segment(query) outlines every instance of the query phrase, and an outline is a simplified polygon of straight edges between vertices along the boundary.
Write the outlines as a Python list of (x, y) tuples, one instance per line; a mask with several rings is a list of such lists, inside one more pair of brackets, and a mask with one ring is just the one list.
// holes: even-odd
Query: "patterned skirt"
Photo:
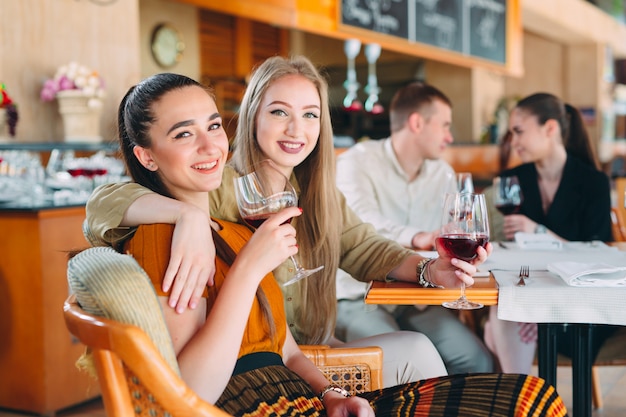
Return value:
[[(566, 408), (554, 388), (541, 379), (533, 376), (513, 374), (463, 374), (430, 379), (383, 389), (358, 395), (369, 400), (377, 417), (444, 417), (448, 416), (489, 417), (558, 417), (567, 416)], [(326, 416), (323, 405), (308, 385), (299, 376), (283, 366), (269, 366), (233, 376), (216, 405), (234, 416)]]
[(305, 381), (285, 366), (274, 365), (248, 371), (231, 377), (225, 390), (215, 405), (234, 416), (326, 416), (323, 404)]

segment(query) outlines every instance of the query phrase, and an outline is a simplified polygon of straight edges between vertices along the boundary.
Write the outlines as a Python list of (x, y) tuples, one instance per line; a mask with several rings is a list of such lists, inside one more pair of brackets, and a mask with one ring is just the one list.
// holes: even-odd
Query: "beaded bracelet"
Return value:
[(426, 272), (428, 268), (429, 264), (435, 260), (434, 258), (425, 258), (417, 264), (416, 271), (416, 275), (418, 284), (425, 288), (442, 288), (435, 284), (426, 278)]

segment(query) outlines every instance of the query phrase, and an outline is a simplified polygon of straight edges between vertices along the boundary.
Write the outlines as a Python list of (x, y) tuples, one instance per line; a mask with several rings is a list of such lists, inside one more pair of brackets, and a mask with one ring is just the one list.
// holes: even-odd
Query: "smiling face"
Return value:
[(509, 118), (509, 129), (512, 135), (511, 141), (511, 145), (524, 163), (538, 161), (550, 154), (552, 145), (554, 141), (550, 139), (550, 129), (554, 127), (555, 121), (548, 120), (545, 124), (541, 125), (537, 116), (523, 109), (517, 108), (513, 109)]
[(206, 205), (206, 192), (218, 188), (221, 182), (222, 174), (228, 153), (228, 138), (222, 126), (222, 121), (213, 98), (203, 89), (197, 86), (188, 86), (168, 92), (158, 101), (153, 104), (152, 111), (156, 119), (150, 130), (151, 144), (149, 149), (136, 146), (134, 152), (141, 163), (150, 170), (157, 171), (163, 182), (175, 198), (188, 202), (197, 201)]
[(305, 78), (299, 75), (288, 75), (277, 80), (268, 88), (260, 104), (256, 117), (256, 138), (259, 146), (266, 157), (274, 161), (284, 175), (289, 177), (294, 167), (306, 159), (316, 146), (320, 135), (320, 116), (321, 110), (320, 97), (315, 85)]

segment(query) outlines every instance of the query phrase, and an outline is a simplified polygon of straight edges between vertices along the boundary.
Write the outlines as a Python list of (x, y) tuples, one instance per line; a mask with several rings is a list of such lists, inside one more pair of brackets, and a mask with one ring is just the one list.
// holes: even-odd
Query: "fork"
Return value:
[(517, 286), (525, 286), (525, 279), (529, 277), (529, 266), (525, 265), (522, 265), (520, 269), (519, 275), (519, 279), (516, 285)]

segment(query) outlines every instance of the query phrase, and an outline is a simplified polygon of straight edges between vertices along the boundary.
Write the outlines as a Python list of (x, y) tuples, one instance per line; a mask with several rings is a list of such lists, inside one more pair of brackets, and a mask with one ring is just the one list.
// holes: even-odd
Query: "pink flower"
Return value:
[(47, 80), (46, 80), (40, 94), (40, 99), (45, 102), (54, 100), (56, 93), (58, 90), (55, 81), (51, 79)]
[(67, 77), (68, 76), (62, 75), (58, 81), (58, 89), (59, 91), (66, 90), (75, 89), (76, 87), (74, 82)]
[(96, 71), (90, 69), (75, 62), (72, 62), (67, 65), (59, 67), (54, 77), (45, 81), (40, 94), (41, 101), (53, 101), (59, 91), (70, 90), (78, 90), (82, 91), (84, 95), (98, 99), (104, 97), (105, 93), (104, 90), (105, 84)]

